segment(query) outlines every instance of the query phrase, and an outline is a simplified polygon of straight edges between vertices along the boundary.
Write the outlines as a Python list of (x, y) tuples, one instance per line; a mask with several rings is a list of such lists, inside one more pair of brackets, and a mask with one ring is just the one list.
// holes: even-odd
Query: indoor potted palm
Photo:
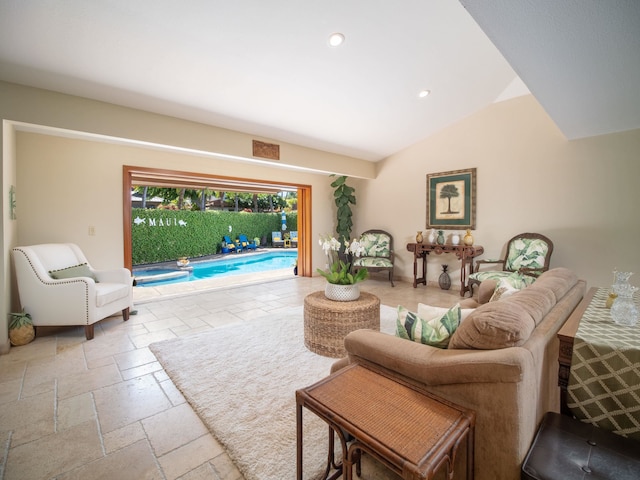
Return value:
[(9, 313), (10, 318), (9, 327), (9, 337), (11, 345), (18, 346), (25, 345), (31, 342), (35, 337), (35, 330), (32, 322), (31, 315), (25, 312), (24, 307), (20, 313)]

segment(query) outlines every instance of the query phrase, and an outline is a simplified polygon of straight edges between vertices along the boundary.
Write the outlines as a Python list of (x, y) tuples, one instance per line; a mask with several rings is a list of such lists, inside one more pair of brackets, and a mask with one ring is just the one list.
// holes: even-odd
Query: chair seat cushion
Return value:
[(589, 478), (604, 480), (636, 480), (640, 478), (640, 443), (564, 415), (549, 411), (545, 416), (522, 467), (522, 480), (581, 480)]
[[(476, 272), (469, 275), (469, 279), (475, 280), (481, 283), (486, 280), (493, 280), (497, 282), (504, 279), (510, 282), (513, 287), (521, 289), (526, 286), (533, 284), (537, 278), (534, 277), (520, 274), (508, 271), (482, 271), (480, 272)], [(517, 283), (523, 283), (523, 285), (517, 285)]]
[(376, 267), (389, 268), (394, 267), (392, 263), (388, 258), (378, 257), (362, 257), (356, 258), (353, 262), (353, 266), (358, 267)]
[(128, 296), (130, 287), (126, 284), (112, 283), (98, 283), (96, 286), (96, 306), (101, 307), (109, 304), (115, 301)]

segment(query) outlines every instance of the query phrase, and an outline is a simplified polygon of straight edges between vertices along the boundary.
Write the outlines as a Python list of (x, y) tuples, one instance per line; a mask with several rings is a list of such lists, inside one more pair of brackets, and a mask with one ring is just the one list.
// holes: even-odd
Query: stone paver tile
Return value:
[(115, 384), (122, 380), (121, 374), (115, 364), (110, 364), (105, 366), (85, 371), (77, 374), (64, 377), (58, 383), (58, 398), (62, 399), (98, 389), (107, 386)]
[(57, 431), (61, 431), (91, 420), (95, 421), (96, 413), (92, 394), (89, 392), (75, 396), (63, 399), (58, 402), (57, 413)]
[(156, 361), (155, 355), (147, 348), (139, 348), (125, 353), (114, 355), (114, 358), (120, 370), (124, 370), (143, 365)]
[(134, 422), (144, 419), (172, 407), (171, 403), (166, 396), (152, 374), (135, 378), (94, 391), (94, 397), (102, 432), (105, 434)]
[(12, 438), (12, 446), (30, 442), (50, 434), (54, 433), (54, 392), (49, 392), (21, 399), (17, 401), (4, 404), (0, 411), (0, 424), (3, 430), (13, 431)]
[(138, 442), (138, 441), (146, 438), (146, 434), (140, 422), (137, 422), (130, 424), (103, 435), (103, 439), (105, 450), (108, 454), (115, 451)]
[(147, 480), (165, 480), (146, 440), (140, 440), (134, 444), (114, 452), (100, 459), (76, 469), (58, 477), (56, 480), (103, 480), (124, 479)]
[(181, 447), (166, 454), (158, 459), (165, 474), (167, 480), (175, 480), (190, 471), (211, 460), (223, 452), (222, 448), (209, 433), (203, 436)]
[(96, 422), (92, 421), (63, 431), (57, 434), (52, 434), (26, 444), (18, 446), (9, 450), (5, 471), (4, 480), (16, 480), (20, 479), (39, 480), (48, 480), (68, 471), (102, 457), (103, 453)]
[(208, 433), (207, 429), (199, 418), (188, 404), (185, 403), (143, 420), (142, 424), (146, 432), (155, 454), (159, 457), (198, 438), (203, 435)]

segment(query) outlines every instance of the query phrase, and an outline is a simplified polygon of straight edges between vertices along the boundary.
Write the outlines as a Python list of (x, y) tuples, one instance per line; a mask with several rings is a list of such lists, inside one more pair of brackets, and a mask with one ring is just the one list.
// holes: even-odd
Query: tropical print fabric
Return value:
[(391, 261), (387, 258), (375, 257), (360, 257), (353, 260), (353, 265), (357, 267), (392, 267), (393, 265)]
[(426, 320), (402, 306), (398, 306), (398, 313), (396, 325), (396, 336), (405, 339), (439, 348), (447, 348), (451, 336), (455, 331), (460, 323), (461, 313), (460, 304), (451, 307), (444, 315), (439, 315), (432, 319)]
[(481, 271), (469, 275), (469, 278), (480, 282), (491, 279), (499, 281), (504, 279), (510, 283), (513, 288), (521, 289), (532, 284), (537, 279), (533, 276), (520, 274), (516, 272), (502, 271)]
[(544, 267), (545, 261), (548, 251), (548, 244), (544, 241), (540, 239), (531, 239), (521, 238), (515, 240), (511, 243), (505, 265), (505, 270), (517, 271), (523, 268), (536, 269), (540, 269)]
[(361, 236), (360, 241), (361, 246), (364, 248), (363, 257), (390, 257), (390, 239), (388, 235), (376, 233), (366, 233)]

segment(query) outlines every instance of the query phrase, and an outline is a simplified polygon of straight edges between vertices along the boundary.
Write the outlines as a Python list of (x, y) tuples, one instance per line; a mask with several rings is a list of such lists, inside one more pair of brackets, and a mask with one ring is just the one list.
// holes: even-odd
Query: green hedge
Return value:
[[(267, 237), (267, 243), (271, 244), (271, 232), (281, 230), (281, 213), (260, 213), (217, 211), (187, 211), (152, 209), (134, 209), (132, 211), (132, 264), (137, 265), (175, 260), (184, 256), (191, 258), (220, 253), (224, 234), (229, 236), (234, 241), (239, 234), (246, 234), (249, 239)], [(286, 213), (287, 231), (297, 230), (297, 212)], [(233, 229), (229, 233), (229, 225)]]

